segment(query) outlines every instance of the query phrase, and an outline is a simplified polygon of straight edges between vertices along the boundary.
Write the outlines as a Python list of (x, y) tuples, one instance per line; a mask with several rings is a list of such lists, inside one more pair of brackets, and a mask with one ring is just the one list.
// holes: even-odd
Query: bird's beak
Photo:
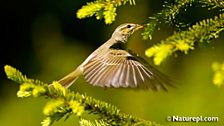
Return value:
[(135, 31), (136, 31), (143, 28), (145, 26), (137, 24), (136, 25), (136, 26), (134, 30)]

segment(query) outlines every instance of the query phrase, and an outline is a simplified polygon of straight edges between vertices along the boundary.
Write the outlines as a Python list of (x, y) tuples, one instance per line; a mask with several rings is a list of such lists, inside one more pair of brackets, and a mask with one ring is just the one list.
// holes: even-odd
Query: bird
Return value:
[(77, 80), (80, 75), (83, 75), (85, 80), (90, 84), (96, 86), (107, 88), (136, 88), (157, 90), (160, 89), (167, 91), (167, 86), (171, 85), (168, 78), (162, 73), (152, 66), (145, 60), (130, 50), (126, 49), (126, 44), (130, 36), (136, 31), (143, 28), (144, 26), (139, 24), (133, 23), (125, 23), (117, 27), (113, 33), (110, 39), (103, 44), (94, 51), (73, 71), (58, 81), (60, 84), (66, 88), (68, 88)]

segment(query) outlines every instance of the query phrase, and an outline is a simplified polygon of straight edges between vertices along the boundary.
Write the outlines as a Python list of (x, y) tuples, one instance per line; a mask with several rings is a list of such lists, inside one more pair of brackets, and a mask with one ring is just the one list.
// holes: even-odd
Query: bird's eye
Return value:
[(127, 25), (127, 28), (131, 28), (131, 25)]

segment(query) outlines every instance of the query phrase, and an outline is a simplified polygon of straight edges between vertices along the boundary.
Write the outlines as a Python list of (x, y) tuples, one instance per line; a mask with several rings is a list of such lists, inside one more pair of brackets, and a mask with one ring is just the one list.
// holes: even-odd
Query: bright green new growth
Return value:
[(98, 120), (100, 121), (96, 120), (92, 121), (84, 119), (80, 119), (79, 124), (80, 122), (80, 126), (110, 126), (110, 125), (102, 120)]
[(154, 57), (154, 62), (156, 65), (160, 65), (161, 62), (168, 56), (177, 51), (180, 51), (185, 53), (186, 54), (187, 54), (189, 50), (193, 50), (196, 42), (209, 42), (211, 39), (218, 38), (219, 33), (224, 30), (224, 13), (217, 16), (216, 15), (213, 19), (209, 19), (201, 21), (198, 23), (192, 26), (192, 27), (185, 31), (179, 32), (174, 33), (174, 34), (161, 42), (161, 44), (158, 44), (153, 46), (146, 50), (145, 54), (149, 57)]
[(72, 114), (79, 116), (84, 112), (84, 106), (80, 104), (81, 100), (77, 101), (75, 98), (75, 94), (74, 94), (67, 89), (66, 89), (57, 82), (53, 82), (51, 86), (49, 88), (48, 84), (42, 82), (38, 80), (29, 79), (25, 76), (19, 71), (12, 67), (8, 65), (5, 66), (5, 71), (8, 78), (18, 83), (20, 83), (20, 88), (18, 92), (17, 91), (17, 96), (21, 98), (30, 97), (30, 96), (37, 97), (46, 96), (51, 99), (46, 105), (43, 110), (44, 115), (48, 117), (42, 122), (42, 126), (48, 126), (54, 122), (56, 120), (58, 120), (64, 116), (68, 116)]
[(222, 63), (214, 62), (212, 65), (213, 73), (214, 71), (213, 83), (217, 86), (219, 87), (224, 84), (224, 63), (220, 64)]
[(220, 8), (224, 8), (224, 1), (222, 0), (199, 0), (199, 2), (204, 4), (206, 6), (211, 6), (212, 8), (216, 8), (216, 7)]
[(17, 91), (17, 96), (22, 98), (34, 96), (32, 97), (44, 97), (49, 99), (49, 100), (43, 109), (43, 112), (46, 117), (41, 123), (42, 126), (48, 126), (60, 119), (63, 118), (67, 119), (70, 115), (74, 114), (79, 117), (85, 112), (89, 114), (97, 114), (100, 118), (94, 121), (87, 120), (82, 117), (79, 122), (81, 126), (100, 126), (100, 124), (104, 124), (110, 126), (124, 125), (147, 126), (157, 126), (158, 124), (149, 121), (134, 117), (130, 115), (121, 113), (118, 108), (108, 103), (98, 100), (86, 95), (73, 92), (65, 88), (60, 84), (56, 81), (51, 84), (51, 86), (38, 80), (29, 79), (19, 71), (9, 65), (5, 65), (5, 71), (8, 78), (13, 81), (20, 84), (20, 88), (18, 92)]
[(142, 32), (143, 38), (144, 39), (152, 39), (152, 36), (155, 30), (159, 29), (159, 25), (163, 23), (174, 25), (177, 27), (186, 27), (185, 25), (180, 22), (178, 22), (175, 18), (177, 15), (183, 11), (185, 11), (187, 7), (192, 6), (192, 2), (195, 0), (179, 0), (175, 1), (175, 4), (167, 0), (168, 1), (165, 1), (163, 6), (164, 8), (159, 12), (153, 16), (151, 17), (149, 17), (149, 19), (148, 23), (146, 23), (144, 30), (143, 34)]
[[(169, 56), (178, 51), (183, 52), (187, 54), (189, 50), (191, 50), (195, 49), (195, 43), (198, 42), (208, 42), (212, 39), (217, 38), (219, 37), (219, 33), (224, 30), (224, 13), (222, 13), (218, 16), (213, 17), (215, 18), (207, 19), (203, 20), (196, 24), (192, 26), (187, 28), (187, 24), (181, 23), (182, 22), (177, 19), (179, 13), (183, 13), (183, 11), (187, 11), (188, 7), (195, 5), (200, 5), (203, 7), (213, 7), (210, 9), (219, 8), (220, 12), (223, 10), (224, 6), (224, 2), (219, 0), (179, 0), (174, 2), (176, 3), (174, 5), (171, 1), (166, 1), (164, 4), (164, 9), (157, 13), (154, 17), (150, 17), (150, 19), (148, 23), (147, 23), (143, 33), (142, 32), (143, 38), (144, 39), (152, 39), (153, 32), (158, 29), (161, 23), (165, 23), (174, 26), (179, 30), (176, 32), (174, 32), (174, 34), (166, 39), (161, 41), (160, 44), (157, 44), (151, 47), (145, 51), (146, 56), (151, 57), (153, 57), (153, 60), (156, 65), (160, 65), (162, 61), (168, 57)], [(182, 29), (188, 29), (183, 31)]]
[(81, 19), (88, 17), (91, 17), (95, 15), (96, 17), (96, 19), (100, 19), (104, 18), (106, 24), (111, 24), (114, 20), (115, 22), (116, 12), (116, 8), (122, 5), (125, 5), (128, 1), (130, 4), (131, 5), (135, 5), (135, 0), (97, 0), (93, 2), (90, 2), (85, 5), (80, 9), (77, 12), (77, 16), (80, 20)]

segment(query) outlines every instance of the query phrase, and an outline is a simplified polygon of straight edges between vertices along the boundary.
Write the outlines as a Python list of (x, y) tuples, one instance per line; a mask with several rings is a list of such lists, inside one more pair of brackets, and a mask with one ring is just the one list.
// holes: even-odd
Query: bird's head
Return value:
[(137, 30), (143, 28), (143, 26), (138, 24), (130, 23), (127, 23), (123, 24), (117, 27), (113, 34), (112, 33), (112, 38), (113, 38), (117, 41), (126, 42), (130, 36), (131, 35)]

